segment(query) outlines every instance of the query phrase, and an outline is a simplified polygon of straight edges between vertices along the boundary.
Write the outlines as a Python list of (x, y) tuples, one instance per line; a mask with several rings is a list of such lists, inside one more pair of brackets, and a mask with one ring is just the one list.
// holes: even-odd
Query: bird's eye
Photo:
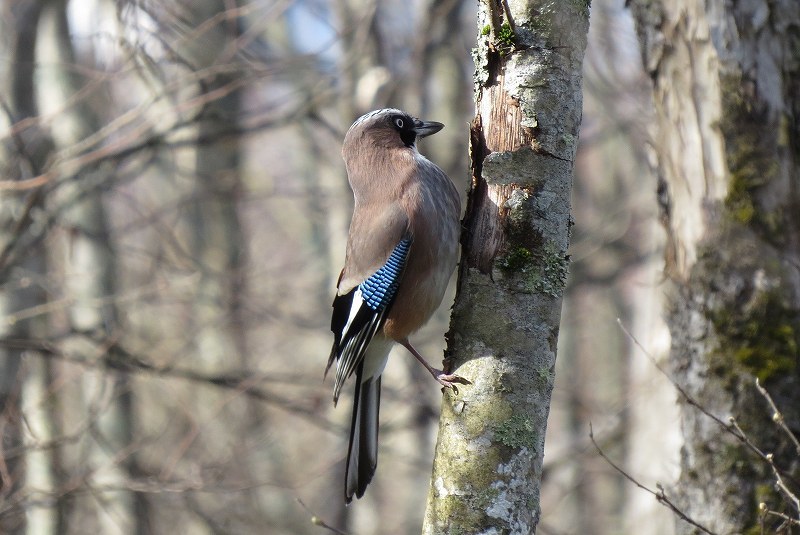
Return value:
[(404, 126), (404, 122), (402, 118), (398, 117), (394, 119), (394, 123), (398, 128), (402, 129)]

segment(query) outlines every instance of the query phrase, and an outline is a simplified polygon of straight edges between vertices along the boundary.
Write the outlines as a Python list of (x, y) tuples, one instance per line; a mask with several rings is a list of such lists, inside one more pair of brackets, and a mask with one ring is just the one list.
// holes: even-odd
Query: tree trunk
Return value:
[[(754, 387), (755, 376), (772, 393), (792, 429), (800, 429), (800, 122), (800, 4), (795, 0), (741, 2), (647, 1), (631, 1), (641, 42), (644, 63), (652, 78), (656, 116), (652, 131), (659, 181), (659, 202), (667, 235), (665, 272), (670, 282), (667, 316), (672, 336), (671, 362), (676, 381), (700, 406), (725, 422), (732, 415), (749, 438), (767, 453), (774, 452), (778, 468), (787, 468), (797, 454), (771, 420), (772, 412)], [(722, 533), (760, 531), (758, 508), (761, 501), (770, 509), (795, 515), (776, 492), (770, 467), (751, 453), (725, 429), (682, 399), (682, 473), (674, 492), (684, 512), (708, 529)], [(770, 532), (781, 522), (770, 515), (764, 518), (766, 532)], [(680, 521), (679, 533), (694, 533), (697, 529)]]
[[(81, 385), (82, 409), (88, 414), (97, 413), (91, 433), (86, 436), (85, 450), (92, 474), (87, 483), (96, 491), (76, 498), (77, 507), (64, 520), (69, 527), (79, 519), (92, 519), (86, 528), (109, 534), (139, 532), (139, 522), (146, 522), (146, 513), (136, 507), (143, 504), (141, 497), (129, 490), (131, 470), (135, 470), (135, 454), (129, 452), (120, 457), (131, 445), (133, 433), (132, 395), (126, 376), (118, 374), (105, 364), (113, 360), (114, 343), (108, 343), (121, 335), (114, 299), (117, 293), (115, 252), (111, 242), (103, 194), (115, 170), (108, 164), (87, 170), (67, 181), (56, 191), (57, 205), (65, 207), (58, 214), (58, 225), (66, 231), (64, 293), (69, 302), (68, 319), (72, 336), (62, 347), (66, 353), (81, 356), (95, 354), (103, 356), (101, 365), (84, 372)], [(57, 150), (67, 151), (96, 132), (102, 126), (96, 110), (89, 103), (92, 97), (76, 98), (86, 87), (86, 77), (80, 75), (70, 35), (65, 0), (50, 0), (43, 11), (40, 35), (37, 94), (42, 114), (59, 117), (53, 122), (52, 133)], [(76, 472), (86, 467), (68, 467)]]
[[(43, 316), (32, 312), (46, 301), (44, 281), (46, 258), (41, 242), (29, 245), (30, 229), (38, 227), (43, 217), (43, 197), (40, 191), (23, 190), (4, 193), (0, 199), (0, 338), (0, 461), (3, 469), (0, 478), (0, 533), (25, 533), (27, 521), (33, 520), (35, 525), (39, 520), (26, 477), (33, 475), (36, 482), (49, 481), (49, 467), (44, 464), (35, 464), (26, 468), (22, 396), (40, 391), (47, 383), (46, 370), (42, 367), (35, 352), (19, 348), (15, 340), (33, 338), (43, 333)], [(8, 60), (0, 70), (1, 124), (7, 128), (38, 115), (34, 95), (34, 60), (42, 2), (35, 0), (17, 2), (3, 10), (0, 32)], [(50, 139), (35, 121), (11, 130), (12, 136), (3, 139), (0, 148), (0, 177), (18, 181), (39, 175), (53, 149)], [(36, 419), (29, 429), (34, 433), (41, 430)], [(23, 364), (26, 358), (33, 362), (30, 367)]]
[(491, 3), (479, 3), (476, 90), (477, 114), (471, 126), (472, 184), (464, 223), (463, 248), (457, 295), (448, 340), (448, 354), (459, 374), (471, 380), (473, 384), (445, 394), (423, 533), (478, 532), (492, 528), (507, 533), (534, 533), (539, 519), (539, 492), (545, 432), (551, 394), (563, 289), (567, 275), (571, 181), (581, 114), (581, 72), (588, 27), (588, 2), (511, 1), (506, 11)]
[[(242, 138), (231, 134), (239, 128), (242, 117), (242, 87), (247, 76), (247, 65), (242, 59), (240, 9), (244, 3), (237, 1), (205, 0), (179, 2), (176, 8), (164, 9), (162, 24), (173, 24), (175, 47), (199, 77), (197, 85), (198, 99), (202, 103), (196, 125), (198, 138), (204, 140), (190, 155), (194, 158), (191, 197), (184, 221), (187, 226), (189, 250), (198, 273), (198, 280), (190, 310), (194, 348), (192, 367), (211, 376), (248, 368), (246, 329), (243, 307), (247, 245), (245, 241), (240, 202), (244, 189), (241, 165)], [(195, 419), (214, 422), (214, 432), (204, 435), (201, 449), (193, 453), (202, 465), (229, 456), (231, 451), (237, 451), (237, 461), (231, 464), (226, 476), (228, 481), (242, 481), (251, 477), (259, 461), (258, 452), (247, 449), (241, 441), (247, 430), (266, 424), (244, 400), (228, 401), (229, 394), (203, 385), (192, 392)], [(194, 498), (217, 522), (229, 516), (241, 497), (211, 494)], [(268, 518), (286, 505), (284, 501), (272, 500), (258, 512)], [(283, 466), (278, 464), (272, 477), (281, 482)], [(270, 445), (268, 451), (278, 447)]]

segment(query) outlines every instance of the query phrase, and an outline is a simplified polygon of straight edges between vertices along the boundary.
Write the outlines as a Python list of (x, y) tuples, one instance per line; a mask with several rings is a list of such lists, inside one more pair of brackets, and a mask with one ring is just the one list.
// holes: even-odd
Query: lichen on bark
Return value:
[(568, 264), (571, 181), (581, 113), (581, 68), (588, 27), (588, 4), (581, 1), (567, 2), (514, 0), (502, 3), (480, 2), (478, 17), (478, 45), (474, 52), (477, 114), (471, 125), (472, 184), (465, 216), (458, 287), (448, 338), (447, 358), (459, 373), (474, 383), (444, 395), (434, 467), (423, 532), (427, 534), (452, 533), (534, 533), (539, 519), (539, 493), (546, 424), (552, 387), (561, 302)]

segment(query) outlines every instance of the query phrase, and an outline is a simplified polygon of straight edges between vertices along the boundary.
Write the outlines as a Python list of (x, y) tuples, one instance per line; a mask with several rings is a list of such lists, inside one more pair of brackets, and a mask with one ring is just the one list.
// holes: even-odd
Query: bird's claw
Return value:
[(447, 374), (440, 371), (435, 377), (438, 382), (446, 388), (451, 388), (454, 394), (458, 395), (459, 392), (456, 384), (460, 384), (467, 385), (472, 384), (470, 381), (458, 375), (454, 374)]

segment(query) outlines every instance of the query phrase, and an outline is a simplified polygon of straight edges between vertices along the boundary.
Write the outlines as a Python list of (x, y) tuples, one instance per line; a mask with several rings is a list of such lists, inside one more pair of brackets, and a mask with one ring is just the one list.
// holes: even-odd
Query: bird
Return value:
[(439, 132), (445, 126), (440, 122), (420, 120), (397, 108), (385, 108), (366, 113), (355, 121), (345, 135), (341, 152), (354, 198), (354, 206), (347, 242), (344, 266), (339, 276), (332, 306), (331, 327), (334, 338), (325, 373), (336, 363), (333, 397), (335, 407), (346, 379), (355, 374), (355, 388), (345, 478), (345, 503), (350, 504), (354, 496), (362, 497), (377, 468), (379, 411), (382, 374), (390, 351), (396, 343), (405, 347), (443, 387), (457, 389), (457, 384), (471, 384), (467, 379), (432, 367), (409, 341), (409, 337), (427, 322), (441, 303), (450, 277), (457, 263), (461, 204), (458, 190), (444, 171), (417, 151), (416, 140)]

